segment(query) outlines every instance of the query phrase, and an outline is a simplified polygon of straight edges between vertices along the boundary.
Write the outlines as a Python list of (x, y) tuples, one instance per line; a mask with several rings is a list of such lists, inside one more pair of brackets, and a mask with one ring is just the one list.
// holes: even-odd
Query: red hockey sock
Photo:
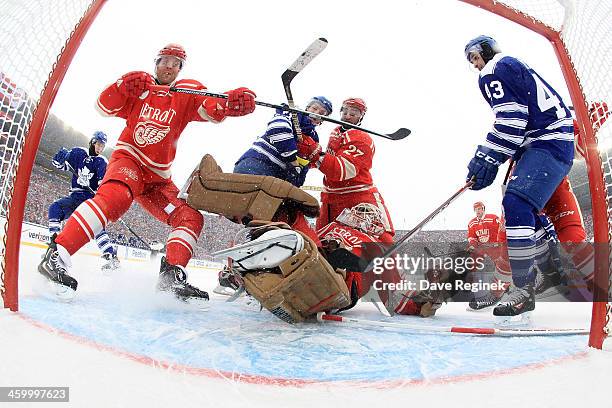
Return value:
[(197, 211), (187, 205), (185, 205), (176, 209), (171, 215), (169, 221), (170, 225), (173, 229), (168, 238), (167, 242), (166, 259), (169, 264), (174, 265), (180, 265), (185, 267), (193, 255), (193, 249), (201, 232), (203, 225), (203, 216)]
[(132, 201), (132, 196), (127, 186), (122, 183), (114, 181), (111, 181), (101, 186), (94, 198), (84, 202), (79, 206), (68, 220), (63, 230), (56, 238), (56, 243), (63, 247), (72, 255), (96, 236), (100, 231), (106, 227), (108, 221), (115, 221), (129, 209)]

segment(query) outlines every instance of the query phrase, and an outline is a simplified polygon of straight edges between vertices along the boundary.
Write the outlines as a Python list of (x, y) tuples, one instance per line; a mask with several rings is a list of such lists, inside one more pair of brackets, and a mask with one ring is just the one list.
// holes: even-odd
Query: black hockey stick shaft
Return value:
[[(406, 128), (401, 128), (394, 132), (389, 134), (383, 134), (346, 122), (338, 120), (322, 115), (290, 107), (286, 105), (281, 105), (260, 101), (255, 101), (256, 105), (277, 109), (294, 113), (300, 113), (314, 117), (324, 121), (337, 124), (342, 126), (346, 129), (356, 129), (374, 135), (391, 140), (400, 140), (410, 135), (411, 131)], [(171, 92), (189, 94), (213, 97), (223, 99), (227, 99), (228, 95), (202, 90), (198, 90), (165, 86), (163, 85), (152, 85), (149, 89), (153, 92)]]
[(470, 180), (462, 187), (432, 212), (428, 215), (416, 226), (406, 234), (403, 236), (384, 252), (379, 258), (383, 258), (393, 253), (406, 241), (417, 233), (427, 224), (448, 207), (454, 201), (474, 184), (474, 181)]
[[(281, 78), (288, 103), (290, 108), (295, 108), (295, 104), (290, 86), (291, 83), (295, 76), (319, 54), (324, 50), (328, 43), (325, 38), (318, 38), (303, 52), (300, 55), (292, 64), (281, 76)], [(297, 135), (297, 139), (301, 141), (303, 138), (298, 118), (296, 113), (292, 113), (291, 118)]]
[[(370, 261), (364, 273), (373, 273), (375, 259), (380, 258), (380, 259), (385, 258), (394, 253), (400, 248), (403, 243), (420, 231), (423, 227), (450, 205), (454, 201), (474, 184), (474, 180), (470, 180), (462, 187), (431, 213), (416, 226), (392, 245), (380, 255)], [(387, 292), (387, 301), (382, 301), (379, 293), (372, 285), (364, 297), (372, 302), (383, 315), (392, 316), (395, 314), (394, 306), (389, 303), (390, 296)]]

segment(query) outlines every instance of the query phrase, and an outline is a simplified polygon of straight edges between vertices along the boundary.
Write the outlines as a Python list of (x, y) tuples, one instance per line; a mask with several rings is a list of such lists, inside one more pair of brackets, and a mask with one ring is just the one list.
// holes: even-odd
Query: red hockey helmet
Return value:
[(473, 206), (474, 209), (478, 208), (482, 208), (485, 209), (485, 206), (483, 202), (479, 201), (477, 202), (475, 202)]
[(156, 64), (162, 56), (171, 56), (175, 57), (180, 60), (181, 64), (181, 69), (186, 61), (187, 56), (185, 50), (180, 44), (170, 43), (161, 49), (158, 53), (156, 60)]
[(347, 106), (354, 107), (360, 110), (362, 114), (362, 116), (366, 113), (367, 109), (366, 103), (365, 103), (363, 99), (359, 98), (349, 98), (342, 102), (342, 107)]

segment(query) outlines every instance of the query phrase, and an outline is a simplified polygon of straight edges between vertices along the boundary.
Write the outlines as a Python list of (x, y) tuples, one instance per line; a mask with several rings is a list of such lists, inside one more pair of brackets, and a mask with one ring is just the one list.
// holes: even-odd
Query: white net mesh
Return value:
[(10, 216), (10, 203), (13, 196), (15, 177), (32, 117), (51, 73), (55, 68), (56, 62), (77, 25), (93, 2), (92, 0), (5, 0), (0, 2), (0, 54), (3, 58), (0, 62), (0, 221), (2, 239), (0, 243), (0, 292), (5, 296), (5, 259), (7, 239), (14, 239), (6, 235), (6, 221)]

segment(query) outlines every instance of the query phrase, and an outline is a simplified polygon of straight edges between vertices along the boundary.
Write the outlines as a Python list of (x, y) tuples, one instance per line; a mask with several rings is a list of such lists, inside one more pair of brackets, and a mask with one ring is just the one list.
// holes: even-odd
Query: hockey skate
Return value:
[(55, 234), (51, 237), (51, 241), (47, 250), (44, 255), (42, 260), (38, 266), (38, 272), (49, 281), (55, 295), (62, 300), (69, 301), (74, 298), (78, 284), (76, 279), (67, 274), (66, 265), (62, 259), (58, 250), (55, 240), (56, 235)]
[(497, 282), (502, 285), (503, 285), (501, 290), (493, 290), (485, 291), (481, 293), (474, 294), (473, 298), (469, 303), (466, 309), (468, 311), (483, 311), (495, 305), (500, 301), (504, 294), (508, 292), (511, 285), (507, 283), (503, 283), (500, 281)]
[(536, 299), (542, 299), (561, 294), (564, 296), (568, 294), (569, 290), (567, 283), (567, 279), (556, 270), (550, 273), (538, 271), (535, 281), (535, 293)]
[(225, 296), (229, 296), (227, 302), (232, 302), (240, 296), (244, 294), (244, 282), (239, 273), (226, 266), (225, 268), (218, 273), (218, 280), (219, 284), (213, 290), (214, 293)]
[(531, 313), (535, 308), (535, 289), (533, 284), (528, 284), (521, 288), (512, 285), (509, 290), (505, 292), (498, 304), (494, 309), (493, 314), (495, 318), (495, 324), (504, 326), (525, 325), (530, 324)]
[(208, 307), (209, 296), (207, 292), (201, 290), (187, 283), (187, 274), (183, 267), (176, 265), (171, 265), (166, 262), (166, 258), (162, 257), (159, 277), (157, 286), (157, 290), (161, 292), (170, 292), (178, 299), (186, 303), (201, 307)]
[(480, 296), (476, 296), (470, 301), (466, 310), (471, 311), (481, 311), (489, 308), (496, 305), (500, 301), (503, 296), (505, 292), (491, 291), (487, 291), (486, 293)]
[(120, 263), (116, 253), (111, 253), (107, 252), (103, 253), (101, 257), (103, 261), (103, 265), (101, 266), (101, 270), (104, 276), (108, 276), (112, 275), (112, 273), (120, 268)]

